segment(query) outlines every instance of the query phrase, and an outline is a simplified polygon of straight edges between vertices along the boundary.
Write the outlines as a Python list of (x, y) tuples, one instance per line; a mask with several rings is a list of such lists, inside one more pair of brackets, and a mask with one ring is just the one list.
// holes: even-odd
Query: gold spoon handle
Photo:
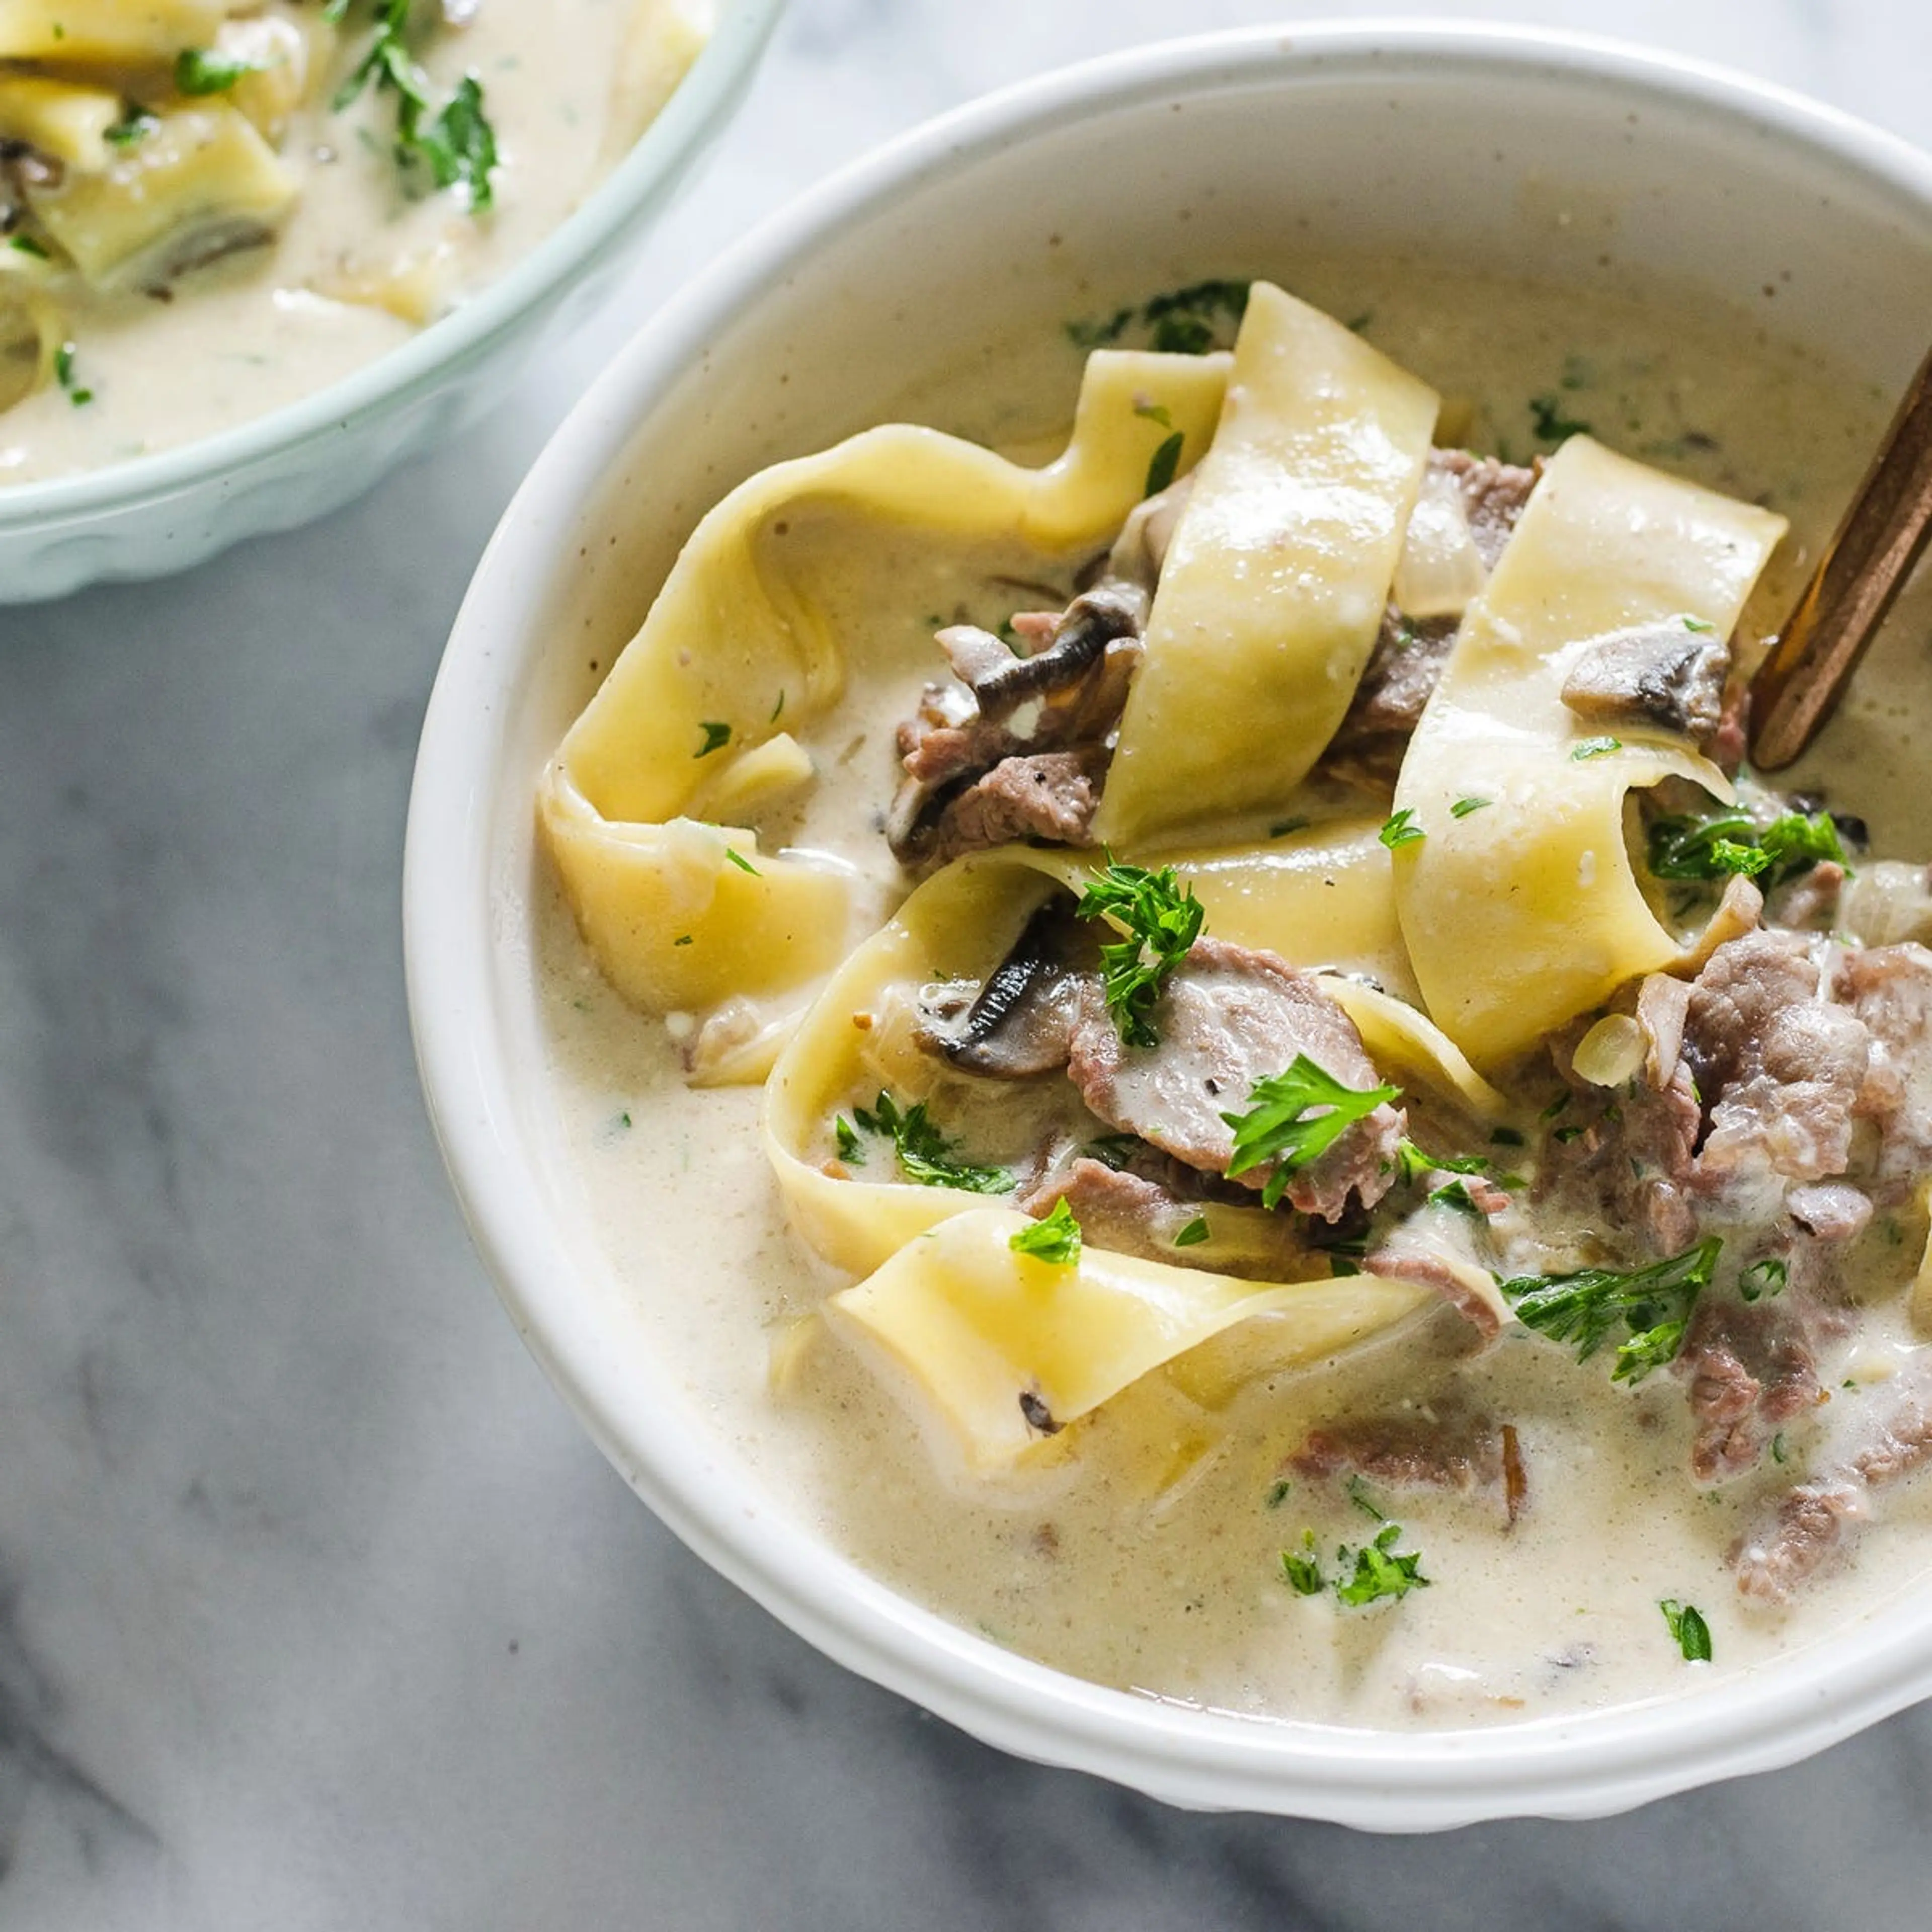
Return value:
[(1750, 758), (1760, 770), (1776, 770), (1796, 760), (1831, 716), (1856, 668), (1932, 533), (1932, 352), (1914, 376), (1874, 461), (1782, 632), (1754, 680)]

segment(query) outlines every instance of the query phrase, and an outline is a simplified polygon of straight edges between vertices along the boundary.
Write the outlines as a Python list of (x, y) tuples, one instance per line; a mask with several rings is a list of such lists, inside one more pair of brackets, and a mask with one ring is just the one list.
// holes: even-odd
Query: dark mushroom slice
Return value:
[(1715, 734), (1720, 724), (1730, 652), (1727, 644), (1713, 634), (1690, 630), (1682, 617), (1604, 633), (1580, 651), (1562, 690), (1562, 702), (1588, 724), (1660, 728), (1703, 742)]
[(994, 1078), (1018, 1078), (1056, 1070), (1066, 1065), (1072, 1030), (1081, 1010), (1083, 986), (1094, 976), (1098, 944), (1091, 928), (1076, 920), (1070, 896), (1058, 893), (1030, 916), (1011, 950), (956, 1020), (935, 1025), (929, 1017), (921, 1040), (962, 1071)]
[(1050, 644), (1030, 657), (1020, 657), (992, 634), (969, 626), (951, 626), (936, 634), (956, 673), (973, 693), (982, 719), (1004, 722), (1027, 700), (1062, 695), (1085, 680), (1112, 642), (1140, 638), (1149, 604), (1147, 593), (1136, 585), (1104, 581), (1071, 602)]

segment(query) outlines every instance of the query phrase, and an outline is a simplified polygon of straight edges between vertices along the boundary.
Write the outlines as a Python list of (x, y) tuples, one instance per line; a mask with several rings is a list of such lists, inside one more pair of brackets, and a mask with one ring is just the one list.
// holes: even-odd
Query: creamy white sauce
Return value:
[[(71, 382), (50, 382), (0, 415), (0, 487), (92, 470), (193, 440), (240, 424), (328, 385), (387, 352), (496, 278), (568, 217), (636, 136), (638, 101), (621, 81), (628, 53), (661, 16), (672, 33), (709, 10), (688, 0), (483, 0), (466, 23), (421, 38), (415, 50), (440, 103), (468, 73), (479, 79), (500, 155), (490, 209), (471, 213), (460, 191), (410, 194), (392, 155), (394, 97), (373, 91), (339, 112), (330, 98), (370, 39), (368, 8), (356, 5), (308, 104), (292, 116), (279, 152), (299, 179), (299, 196), (274, 239), (179, 276), (164, 295), (91, 291), (70, 274), (56, 286), (64, 337), (74, 344)], [(320, 2), (280, 9), (313, 20)]]
[[(814, 1312), (836, 1282), (790, 1235), (754, 1135), (755, 1091), (687, 1090), (674, 1045), (603, 985), (554, 892), (538, 919), (556, 1122), (612, 1266), (690, 1394), (790, 1514), (910, 1597), (1016, 1651), (1097, 1682), (1246, 1714), (1384, 1728), (1502, 1722), (1664, 1696), (1750, 1670), (1797, 1646), (1857, 1640), (1849, 1625), (1932, 1569), (1932, 1480), (1898, 1485), (1874, 1526), (1784, 1612), (1748, 1609), (1736, 1593), (1730, 1550), (1794, 1474), (1773, 1463), (1719, 1492), (1692, 1487), (1683, 1387), (1667, 1375), (1628, 1390), (1564, 1348), (1518, 1330), (1475, 1357), (1446, 1312), (1316, 1372), (1252, 1378), (1230, 1396), (1198, 1359), (1150, 1377), (1048, 1444), (1033, 1467), (996, 1482), (975, 1481)], [(1466, 409), (1462, 440), (1522, 457), (1531, 449), (1526, 398), (1552, 392), (1611, 445), (1784, 512), (1794, 531), (1754, 609), (1768, 618), (1784, 609), (1850, 491), (1882, 419), (1880, 401), (1846, 377), (1726, 315), (1609, 304), (1470, 278), (1342, 262), (1298, 265), (1289, 285), (1340, 315), (1370, 314), (1372, 339)], [(983, 556), (942, 567), (898, 537), (850, 556), (835, 614), (862, 658), (881, 666), (812, 737), (822, 782), (790, 817), (760, 825), (766, 848), (790, 840), (841, 854), (888, 886), (893, 872), (876, 828), (895, 777), (891, 730), (938, 662), (928, 635), (934, 617), (998, 618), (1024, 601), (983, 580), (1027, 560)], [(1292, 1592), (1280, 1558), (1312, 1528), (1324, 1560), (1376, 1532), (1338, 1486), (1300, 1481), (1279, 1496), (1282, 1460), (1324, 1417), (1438, 1401), (1454, 1382), (1469, 1405), (1517, 1426), (1529, 1478), (1529, 1506), (1510, 1528), (1494, 1494), (1385, 1496), (1431, 1586), (1364, 1610)], [(1919, 748), (1932, 704), (1919, 671), (1928, 600), (1919, 592), (1900, 610), (1846, 716), (1799, 776), (1868, 818), (1882, 852), (1932, 854), (1932, 800)], [(1064, 437), (1078, 359), (1045, 326), (886, 411), (968, 433), (1036, 460)], [(1923, 1229), (1901, 1229), (1892, 1292), (1820, 1371), (1833, 1396), (1817, 1428), (1820, 1445), (1846, 1434), (1912, 1338), (1900, 1300)], [(1685, 1664), (1658, 1606), (1666, 1597), (1696, 1605), (1710, 1623), (1715, 1661)]]

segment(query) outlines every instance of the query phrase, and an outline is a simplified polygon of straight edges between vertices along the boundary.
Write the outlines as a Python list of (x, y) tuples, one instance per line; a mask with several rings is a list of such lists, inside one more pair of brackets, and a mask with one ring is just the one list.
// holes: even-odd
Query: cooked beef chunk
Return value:
[(1870, 1407), (1862, 1412), (1860, 1436), (1851, 1449), (1815, 1478), (1791, 1490), (1768, 1522), (1743, 1544), (1736, 1556), (1738, 1589), (1745, 1597), (1770, 1604), (1782, 1604), (1840, 1550), (1849, 1527), (1870, 1516), (1874, 1493), (1932, 1460), (1932, 1364), (1922, 1355), (1914, 1369), (1900, 1376), (1888, 1390), (1872, 1390), (1856, 1399)]
[(1091, 929), (1074, 918), (1070, 898), (1058, 895), (1032, 914), (1008, 956), (956, 1019), (923, 1028), (924, 1040), (962, 1070), (995, 1078), (1022, 1078), (1054, 1070), (1066, 1065), (1072, 1028), (1080, 1011), (1083, 982), (1091, 977), (1097, 963), (1097, 940)]
[(1699, 1157), (1700, 1180), (1706, 1187), (1720, 1186), (1729, 1178), (1769, 1170), (1790, 1180), (1810, 1181), (1844, 1173), (1850, 1160), (1854, 1112), (1866, 1079), (1870, 1049), (1870, 1036), (1856, 1016), (1823, 998), (1820, 971), (1802, 937), (1759, 932), (1720, 946), (1692, 986), (1684, 1051), (1708, 1110), (1708, 1130)]
[(1728, 644), (1713, 634), (1691, 633), (1678, 619), (1628, 627), (1592, 639), (1578, 654), (1562, 690), (1562, 703), (1576, 716), (1592, 725), (1658, 728), (1679, 733), (1700, 744), (1713, 738), (1718, 728), (1730, 656)]
[(1544, 460), (1539, 457), (1529, 466), (1520, 466), (1458, 449), (1436, 448), (1430, 452), (1431, 470), (1455, 477), (1461, 490), (1473, 539), (1486, 566), (1493, 568), (1544, 471)]
[(1772, 926), (1781, 928), (1823, 931), (1835, 925), (1841, 896), (1848, 875), (1844, 866), (1834, 861), (1821, 862), (1774, 891), (1767, 902), (1766, 919)]
[(1875, 1198), (1889, 1204), (1906, 1197), (1932, 1163), (1932, 952), (1915, 943), (1846, 952), (1834, 974), (1834, 990), (1850, 1006), (1870, 1044), (1864, 1079), (1856, 1111), (1876, 1124), (1880, 1142), (1868, 1185)]
[[(1233, 1154), (1233, 1135), (1222, 1115), (1246, 1111), (1256, 1082), (1282, 1073), (1304, 1053), (1340, 1082), (1364, 1091), (1381, 1083), (1352, 1022), (1308, 976), (1289, 968), (1274, 956), (1212, 939), (1202, 939), (1166, 984), (1153, 1016), (1160, 1044), (1150, 1049), (1126, 1047), (1096, 987), (1088, 992), (1072, 1040), (1070, 1072), (1090, 1111), (1111, 1125), (1149, 1141), (1190, 1166), (1224, 1174)], [(1354, 1195), (1372, 1206), (1390, 1187), (1405, 1116), (1385, 1105), (1348, 1127), (1328, 1150), (1289, 1180), (1286, 1197), (1297, 1208), (1334, 1222)], [(1238, 1177), (1243, 1184), (1259, 1190), (1270, 1178), (1264, 1168)]]
[(1452, 1404), (1330, 1423), (1312, 1430), (1286, 1466), (1302, 1477), (1318, 1480), (1346, 1474), (1396, 1491), (1447, 1488), (1467, 1493), (1502, 1486), (1505, 1474), (1502, 1432), (1491, 1418)]
[(1456, 1267), (1444, 1256), (1399, 1244), (1381, 1247), (1366, 1255), (1362, 1265), (1370, 1274), (1417, 1283), (1436, 1293), (1474, 1327), (1484, 1342), (1492, 1340), (1501, 1330), (1502, 1315), (1498, 1298), (1492, 1287), (1486, 1291), (1478, 1280), (1478, 1270)]
[[(1376, 645), (1350, 706), (1324, 762), (1368, 784), (1392, 784), (1402, 752), (1439, 679), (1460, 624), (1457, 617), (1409, 619), (1392, 604), (1386, 610)], [(1541, 464), (1526, 468), (1459, 451), (1438, 448), (1430, 454), (1431, 470), (1454, 477), (1461, 490), (1473, 541), (1486, 566), (1493, 567), (1541, 473)]]
[(1690, 1462), (1694, 1477), (1703, 1485), (1722, 1482), (1755, 1468), (1779, 1428), (1826, 1399), (1816, 1371), (1816, 1347), (1805, 1298), (1788, 1291), (1777, 1298), (1748, 1304), (1738, 1298), (1706, 1295), (1700, 1300), (1684, 1348), (1672, 1367), (1688, 1384), (1694, 1430)]
[(897, 744), (904, 772), (887, 818), (887, 837), (895, 855), (906, 864), (939, 863), (965, 851), (1022, 836), (1065, 844), (1084, 842), (1106, 766), (1106, 743), (1118, 721), (1138, 654), (1148, 596), (1138, 586), (1106, 580), (1075, 598), (1057, 621), (1043, 614), (1027, 628), (1042, 647), (1022, 657), (999, 638), (970, 626), (952, 626), (938, 634), (959, 682), (928, 686), (916, 715), (899, 726)]

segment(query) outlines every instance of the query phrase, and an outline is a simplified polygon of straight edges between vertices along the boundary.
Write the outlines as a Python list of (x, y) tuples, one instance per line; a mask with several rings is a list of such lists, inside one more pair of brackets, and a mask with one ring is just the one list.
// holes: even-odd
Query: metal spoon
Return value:
[(1908, 388), (1871, 467), (1784, 628), (1753, 681), (1750, 760), (1761, 770), (1778, 770), (1798, 758), (1832, 714), (1862, 657), (1932, 535), (1932, 353), (1928, 353)]

